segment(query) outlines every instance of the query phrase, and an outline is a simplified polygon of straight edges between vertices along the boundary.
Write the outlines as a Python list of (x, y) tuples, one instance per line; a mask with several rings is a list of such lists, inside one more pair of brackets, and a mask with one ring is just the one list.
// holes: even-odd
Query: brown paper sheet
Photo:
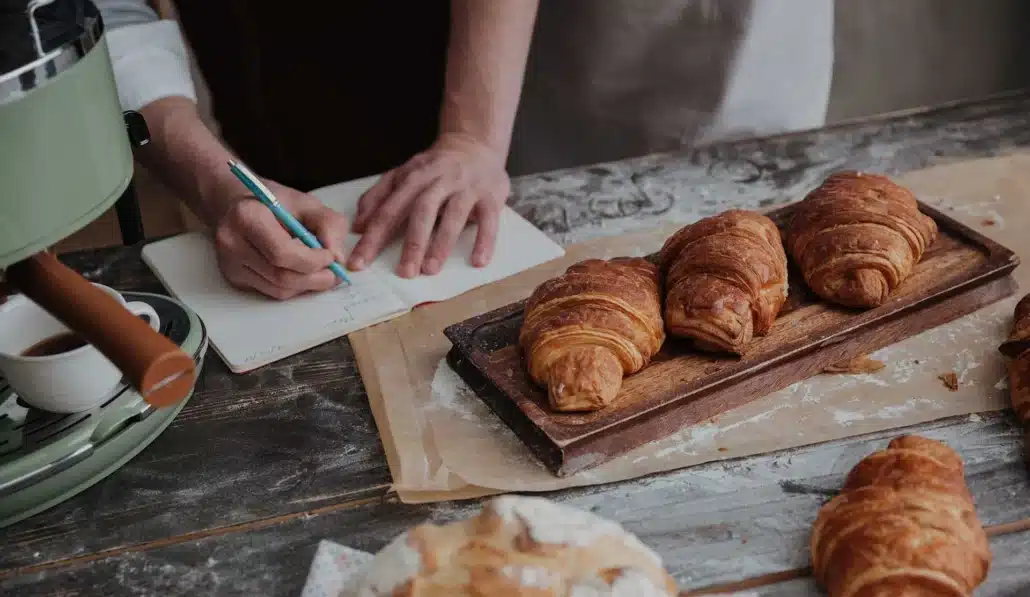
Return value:
[[(618, 481), (707, 462), (780, 450), (960, 415), (1002, 409), (1008, 405), (1003, 361), (996, 349), (1007, 333), (1016, 296), (873, 354), (887, 367), (873, 374), (818, 376), (762, 398), (704, 424), (690, 427), (603, 465), (568, 478), (557, 479), (539, 463), (507, 427), (471, 391), (443, 360), (451, 345), (441, 332), (446, 326), (526, 297), (534, 286), (581, 258), (647, 254), (658, 249), (674, 225), (661, 230), (598, 239), (570, 247), (565, 257), (443, 303), (425, 306), (402, 318), (350, 335), (400, 499), (412, 503), (471, 498), (502, 492), (535, 492)], [(1030, 250), (1030, 154), (1021, 154), (938, 166), (898, 178), (922, 199), (1027, 257)], [(938, 376), (954, 371), (960, 383), (956, 392), (947, 390)], [(1030, 265), (1015, 271), (1022, 289), (1030, 288)]]

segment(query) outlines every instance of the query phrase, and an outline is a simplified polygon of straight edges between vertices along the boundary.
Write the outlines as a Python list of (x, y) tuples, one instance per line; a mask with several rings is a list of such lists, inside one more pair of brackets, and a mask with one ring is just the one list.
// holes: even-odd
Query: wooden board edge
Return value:
[[(956, 320), (1014, 295), (1018, 290), (1018, 284), (1010, 274), (951, 297), (947, 301), (950, 308), (916, 313), (861, 330), (846, 342), (841, 342), (831, 350), (819, 351), (783, 362), (764, 370), (742, 382), (713, 389), (708, 395), (697, 400), (712, 400), (725, 392), (738, 398), (718, 412), (725, 412), (742, 406), (792, 384), (812, 377), (830, 365), (884, 348), (892, 343), (889, 339), (879, 339), (890, 327), (922, 315), (926, 316), (920, 325), (913, 327), (909, 337)], [(688, 426), (701, 423), (711, 417), (678, 421), (676, 414), (695, 404), (670, 405), (667, 409), (655, 411), (648, 416), (629, 420), (613, 434), (610, 430), (592, 434), (566, 444), (562, 452), (563, 460), (558, 468), (548, 467), (558, 476), (563, 477), (592, 468), (650, 442), (656, 441)], [(624, 437), (634, 429), (641, 429), (659, 417), (675, 429), (658, 437), (649, 436), (645, 439), (627, 441), (601, 459), (590, 455), (603, 453), (599, 450), (614, 437)], [(752, 393), (740, 391), (744, 384), (762, 389)], [(776, 377), (780, 372), (793, 367), (798, 373)]]
[(559, 470), (564, 459), (561, 448), (537, 427), (524, 411), (518, 407), (517, 403), (497, 389), (479, 369), (465, 358), (459, 348), (456, 346), (447, 352), (446, 358), (449, 365), (469, 386), (478, 398), (484, 402), (516, 435), (545, 466), (553, 472)]

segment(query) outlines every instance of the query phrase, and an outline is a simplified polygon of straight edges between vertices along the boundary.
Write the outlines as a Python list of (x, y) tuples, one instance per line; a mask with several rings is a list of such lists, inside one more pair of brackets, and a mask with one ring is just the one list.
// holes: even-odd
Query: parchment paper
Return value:
[[(887, 366), (874, 374), (817, 376), (646, 446), (601, 466), (564, 479), (552, 476), (443, 361), (451, 345), (441, 332), (446, 326), (526, 297), (535, 286), (581, 258), (647, 254), (659, 248), (667, 235), (683, 223), (644, 233), (604, 238), (569, 247), (565, 257), (443, 303), (425, 306), (404, 317), (351, 336), (400, 499), (410, 503), (460, 499), (511, 491), (535, 492), (618, 481), (706, 462), (752, 455), (931, 421), (950, 416), (1003, 409), (1008, 406), (1003, 359), (995, 348), (1007, 334), (1016, 296), (873, 354)], [(898, 177), (922, 199), (1016, 251), (1024, 259), (1030, 258), (1030, 154), (948, 164)], [(954, 371), (960, 381), (957, 391), (947, 390), (938, 376)], [(1030, 264), (1015, 270), (1022, 290), (1030, 289)]]

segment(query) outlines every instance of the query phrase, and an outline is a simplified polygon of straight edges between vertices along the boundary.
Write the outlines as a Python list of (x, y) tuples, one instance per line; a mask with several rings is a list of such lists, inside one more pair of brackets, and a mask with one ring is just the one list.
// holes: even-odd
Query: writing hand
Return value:
[(415, 156), (403, 165), (387, 173), (361, 197), (353, 225), (353, 231), (362, 235), (349, 257), (348, 268), (359, 270), (368, 265), (396, 235), (403, 232), (405, 241), (396, 273), (403, 277), (414, 277), (421, 273), (431, 275), (438, 273), (453, 249), (460, 234), (469, 221), (477, 222), (478, 230), (470, 262), (478, 268), (487, 265), (493, 257), (500, 214), (510, 191), (510, 182), (504, 167), (504, 157), (478, 142), (456, 136), (442, 136), (428, 150)]
[(344, 241), (348, 232), (348, 223), (342, 215), (327, 207), (315, 197), (270, 181), (264, 181), (282, 205), (318, 238), (325, 249), (311, 249), (290, 234), (269, 210), (244, 190), (217, 222), (214, 238), (219, 268), (227, 281), (239, 288), (255, 290), (272, 298), (284, 300), (306, 293), (323, 291), (336, 287), (341, 281), (327, 267), (335, 260), (344, 261)]

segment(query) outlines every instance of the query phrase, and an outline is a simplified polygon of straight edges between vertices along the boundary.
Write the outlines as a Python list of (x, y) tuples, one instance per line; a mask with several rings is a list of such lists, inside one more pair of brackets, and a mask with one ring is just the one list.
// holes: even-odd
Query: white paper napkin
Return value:
[(306, 582), (300, 597), (343, 597), (343, 590), (358, 579), (360, 574), (373, 559), (373, 555), (366, 552), (354, 549), (326, 540), (321, 540), (311, 564)]

